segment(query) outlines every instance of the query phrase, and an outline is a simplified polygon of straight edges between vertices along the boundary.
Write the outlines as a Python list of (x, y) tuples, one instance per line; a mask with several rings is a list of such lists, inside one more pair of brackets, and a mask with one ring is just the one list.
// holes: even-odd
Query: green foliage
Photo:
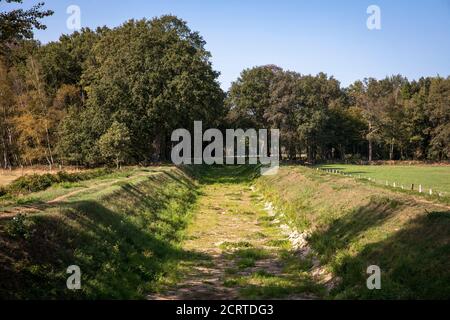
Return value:
[(0, 197), (1, 197), (7, 194), (7, 189), (5, 187), (1, 186), (0, 187)]
[[(88, 97), (86, 108), (73, 114), (64, 121), (61, 132), (63, 149), (75, 148), (70, 154), (80, 154), (82, 162), (98, 162), (98, 142), (101, 136), (106, 133), (115, 121), (127, 127), (132, 147), (127, 161), (148, 161), (153, 157), (164, 159), (169, 152), (170, 133), (178, 127), (191, 128), (194, 120), (202, 120), (205, 126), (217, 124), (224, 111), (222, 104), (223, 94), (217, 81), (218, 74), (213, 70), (209, 61), (210, 54), (204, 49), (204, 41), (196, 32), (192, 32), (183, 21), (173, 16), (163, 16), (152, 20), (129, 21), (114, 30), (105, 31), (93, 47), (81, 81), (85, 86)], [(72, 141), (85, 141), (80, 145), (72, 146)]]
[(74, 182), (92, 179), (98, 177), (111, 173), (111, 171), (107, 169), (96, 169), (94, 170), (90, 170), (79, 172), (72, 173), (60, 172), (56, 174), (40, 174), (26, 175), (17, 179), (12, 182), (6, 187), (4, 189), (5, 193), (14, 194), (23, 194), (35, 192), (44, 190), (55, 184), (65, 182)]
[(266, 128), (279, 128), (281, 135), (281, 145), (286, 156), (291, 159), (299, 158), (303, 151), (307, 151), (310, 162), (317, 157), (325, 157), (328, 150), (332, 147), (342, 151), (349, 144), (358, 144), (360, 140), (357, 130), (360, 130), (361, 124), (352, 117), (344, 106), (345, 94), (340, 88), (339, 82), (333, 78), (321, 73), (316, 76), (303, 76), (297, 73), (285, 71), (275, 66), (262, 66), (244, 70), (238, 80), (232, 84), (227, 100), (227, 104), (230, 110), (228, 117), (231, 125), (247, 127)]
[(230, 125), (239, 128), (267, 128), (270, 124), (267, 118), (267, 113), (271, 106), (271, 102), (272, 88), (277, 78), (284, 70), (274, 65), (267, 65), (243, 70), (240, 76), (232, 85), (228, 94), (226, 103), (229, 110), (228, 118)]
[(128, 155), (132, 146), (129, 132), (128, 128), (123, 124), (117, 122), (113, 122), (111, 126), (106, 132), (105, 134), (101, 136), (98, 142), (100, 152), (105, 159), (113, 159), (116, 163), (118, 169), (121, 162), (123, 162)]
[(27, 219), (25, 215), (23, 214), (19, 214), (15, 216), (12, 219), (7, 222), (5, 229), (7, 233), (10, 237), (17, 238), (29, 239), (31, 236), (32, 231), (33, 223), (31, 220)]
[[(33, 29), (46, 29), (46, 27), (40, 20), (53, 14), (53, 11), (49, 10), (41, 10), (45, 3), (38, 3), (28, 10), (20, 9), (16, 9), (8, 12), (0, 11), (0, 55), (9, 53), (8, 45), (13, 44), (18, 41), (25, 39), (31, 39), (33, 36)], [(0, 0), (0, 2), (4, 1), (8, 3), (17, 3), (21, 4), (24, 0)]]
[[(138, 181), (112, 187), (100, 195), (90, 195), (80, 200), (71, 201), (62, 209), (50, 209), (44, 214), (33, 215), (12, 220), (3, 219), (0, 223), (0, 237), (3, 245), (0, 249), (2, 259), (0, 296), (5, 299), (137, 299), (144, 298), (163, 275), (170, 271), (169, 267), (174, 259), (190, 259), (190, 255), (178, 247), (190, 217), (189, 213), (196, 198), (196, 192), (191, 180), (178, 170), (172, 170), (170, 174), (162, 173), (148, 176)], [(74, 291), (66, 289), (66, 267), (73, 264), (80, 265), (82, 272), (82, 289)], [(12, 246), (21, 246), (20, 252), (9, 250)]]

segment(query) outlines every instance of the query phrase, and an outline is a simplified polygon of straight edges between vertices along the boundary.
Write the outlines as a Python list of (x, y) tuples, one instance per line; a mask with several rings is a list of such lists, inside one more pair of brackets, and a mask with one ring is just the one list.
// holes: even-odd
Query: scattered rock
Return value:
[[(320, 261), (313, 249), (309, 246), (308, 239), (310, 235), (309, 231), (300, 232), (286, 224), (281, 224), (279, 227), (284, 235), (286, 235), (297, 255), (302, 259), (311, 259), (312, 265), (311, 274), (314, 279), (325, 286), (328, 292), (340, 283), (341, 279), (335, 276), (323, 266), (321, 266)], [(272, 203), (266, 201), (264, 209), (265, 209), (269, 216), (275, 216), (277, 213)], [(275, 219), (272, 223), (280, 223), (279, 219)], [(279, 218), (284, 217), (284, 214), (278, 214)]]

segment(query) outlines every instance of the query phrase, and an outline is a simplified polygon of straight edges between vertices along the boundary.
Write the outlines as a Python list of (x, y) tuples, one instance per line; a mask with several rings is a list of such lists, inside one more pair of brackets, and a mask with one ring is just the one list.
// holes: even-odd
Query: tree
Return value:
[(300, 140), (305, 144), (307, 150), (308, 162), (313, 163), (317, 157), (324, 158), (325, 151), (328, 138), (325, 131), (326, 125), (329, 120), (330, 114), (330, 109), (340, 104), (341, 99), (343, 99), (343, 93), (337, 80), (320, 72), (317, 76), (303, 76), (300, 80), (299, 99), (297, 103), (302, 106), (296, 116), (298, 120), (298, 131)]
[(282, 153), (286, 154), (289, 159), (295, 159), (298, 153), (301, 153), (301, 144), (298, 132), (298, 126), (299, 126), (297, 114), (301, 106), (298, 102), (298, 82), (301, 76), (300, 74), (292, 72), (278, 72), (275, 78), (270, 85), (270, 105), (264, 113), (265, 118), (272, 128), (278, 128), (280, 131), (280, 145), (282, 149)]
[[(25, 39), (33, 39), (33, 29), (46, 29), (46, 27), (40, 20), (53, 14), (53, 11), (49, 10), (43, 10), (44, 3), (42, 2), (35, 5), (31, 8), (27, 10), (21, 9), (16, 9), (9, 12), (0, 12), (0, 55), (6, 55), (10, 48), (12, 46), (18, 42)], [(21, 4), (24, 0), (0, 0), (0, 2), (13, 3), (17, 3)]]
[(367, 124), (367, 131), (365, 136), (368, 142), (368, 160), (370, 163), (373, 159), (373, 146), (374, 142), (380, 139), (380, 131), (381, 111), (382, 109), (381, 104), (382, 88), (377, 80), (372, 78), (370, 78), (363, 81), (357, 81), (349, 87), (348, 91), (356, 105), (361, 111), (363, 117)]
[(429, 155), (430, 157), (437, 160), (450, 159), (450, 78), (445, 79), (440, 77), (438, 77), (431, 80), (427, 108), (428, 115), (432, 126), (431, 132), (431, 137)]
[(107, 131), (102, 135), (98, 141), (99, 148), (101, 153), (105, 160), (114, 159), (117, 168), (120, 168), (120, 163), (124, 162), (124, 161), (129, 154), (131, 146), (131, 141), (129, 131), (125, 124), (119, 123), (115, 121)]
[(236, 125), (254, 128), (279, 128), (281, 133), (280, 141), (283, 153), (290, 159), (294, 159), (306, 148), (309, 162), (314, 162), (317, 157), (324, 157), (329, 147), (330, 141), (330, 135), (325, 129), (331, 114), (330, 109), (342, 105), (344, 96), (339, 83), (333, 78), (321, 73), (316, 76), (303, 76), (295, 72), (284, 71), (278, 67), (270, 65), (244, 70), (241, 74), (240, 78), (233, 83), (227, 98), (227, 104), (229, 108), (229, 120)]
[[(95, 122), (96, 130), (89, 129), (89, 123), (81, 126), (82, 130), (98, 133), (99, 137), (91, 137), (95, 140), (105, 133), (114, 121), (125, 124), (129, 131), (132, 144), (130, 159), (144, 163), (152, 160), (152, 154), (157, 153), (160, 159), (165, 159), (170, 152), (170, 133), (177, 128), (192, 128), (194, 120), (202, 120), (205, 126), (216, 126), (224, 115), (223, 101), (224, 95), (217, 81), (218, 73), (213, 70), (209, 60), (210, 54), (204, 48), (205, 42), (197, 33), (190, 30), (185, 22), (173, 16), (164, 16), (153, 20), (129, 21), (114, 30), (105, 31), (93, 47), (81, 80), (88, 97), (85, 108), (80, 112), (88, 112), (96, 119), (103, 119), (104, 122)], [(97, 145), (91, 142), (92, 153)]]
[[(82, 87), (81, 78), (87, 65), (87, 60), (91, 58), (91, 51), (95, 44), (100, 38), (102, 33), (107, 32), (109, 29), (105, 27), (103, 28), (98, 28), (95, 32), (88, 28), (84, 28), (69, 35), (62, 35), (57, 42), (51, 42), (43, 46), (39, 47), (37, 54), (40, 63), (42, 67), (42, 71), (49, 90), (53, 93), (62, 85), (74, 85)], [(82, 95), (85, 92), (81, 91)]]
[(383, 89), (382, 93), (378, 98), (381, 109), (380, 112), (380, 136), (389, 147), (389, 160), (393, 160), (394, 156), (395, 146), (398, 146), (400, 150), (400, 158), (403, 158), (405, 146), (408, 140), (406, 126), (404, 102), (402, 94), (403, 89), (408, 83), (407, 79), (399, 75), (384, 79), (379, 82)]
[(12, 154), (13, 142), (12, 138), (13, 134), (12, 119), (13, 121), (15, 98), (11, 79), (6, 67), (2, 59), (0, 59), (0, 135), (1, 143), (0, 148), (2, 156), (3, 167), (6, 169), (7, 167), (11, 168), (12, 164), (11, 158)]
[(284, 73), (282, 69), (274, 65), (266, 65), (244, 70), (236, 81), (232, 83), (231, 87), (228, 94), (226, 103), (229, 110), (229, 122), (237, 127), (244, 128), (268, 128), (268, 120), (266, 114), (271, 106), (271, 95), (272, 87), (278, 76)]
[(48, 95), (46, 89), (46, 85), (43, 78), (41, 67), (34, 57), (30, 57), (27, 64), (27, 68), (25, 72), (25, 88), (22, 94), (18, 98), (18, 115), (15, 120), (15, 125), (19, 135), (18, 139), (19, 145), (23, 155), (30, 164), (34, 161), (39, 161), (45, 158), (51, 170), (55, 162), (53, 148), (55, 141), (56, 126), (62, 116), (51, 107), (51, 99)]
[(404, 120), (406, 123), (406, 130), (408, 137), (409, 148), (411, 148), (412, 158), (422, 160), (427, 158), (431, 137), (431, 124), (427, 113), (427, 108), (430, 80), (423, 78), (416, 82), (410, 83), (410, 89), (406, 100), (405, 101), (405, 116)]

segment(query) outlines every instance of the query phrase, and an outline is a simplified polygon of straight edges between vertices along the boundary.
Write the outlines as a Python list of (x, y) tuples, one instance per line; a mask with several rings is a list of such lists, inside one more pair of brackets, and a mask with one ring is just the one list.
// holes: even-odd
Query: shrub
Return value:
[(6, 188), (0, 186), (0, 197), (1, 197), (7, 194), (7, 192)]
[(8, 193), (13, 194), (22, 194), (35, 192), (44, 190), (57, 183), (71, 182), (70, 183), (91, 179), (111, 173), (113, 171), (109, 169), (96, 169), (83, 172), (69, 173), (62, 171), (55, 174), (46, 174), (40, 175), (36, 174), (30, 175), (26, 175), (15, 180), (7, 187), (0, 190), (0, 196), (4, 195)]
[(12, 237), (17, 238), (17, 237), (22, 238), (28, 239), (30, 236), (33, 223), (32, 221), (28, 220), (24, 214), (19, 214), (17, 215), (7, 222), (6, 229), (7, 234)]

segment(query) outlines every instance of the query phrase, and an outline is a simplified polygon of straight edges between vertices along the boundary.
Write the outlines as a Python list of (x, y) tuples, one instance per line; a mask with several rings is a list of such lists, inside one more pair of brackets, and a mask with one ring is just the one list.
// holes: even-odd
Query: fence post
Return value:
[(414, 184), (411, 185), (411, 189), (413, 192), (414, 188)]
[(433, 193), (431, 187), (429, 190), (429, 194), (432, 195)]
[(420, 183), (419, 188), (419, 193), (422, 193), (422, 186)]

